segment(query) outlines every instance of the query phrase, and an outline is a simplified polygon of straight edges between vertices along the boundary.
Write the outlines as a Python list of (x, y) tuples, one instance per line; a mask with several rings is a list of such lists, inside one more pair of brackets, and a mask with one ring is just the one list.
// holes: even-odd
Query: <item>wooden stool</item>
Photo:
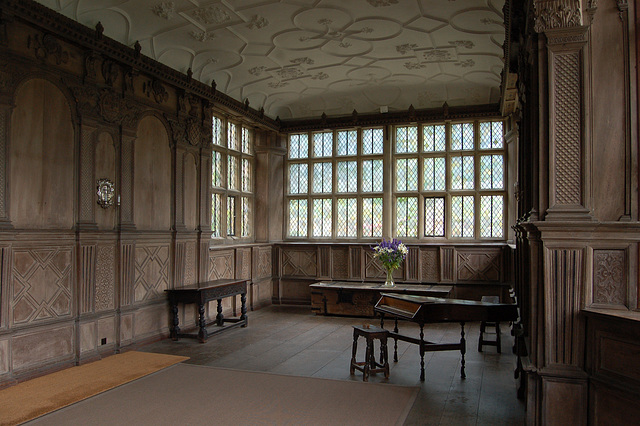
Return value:
[[(389, 378), (389, 368), (387, 348), (387, 340), (389, 335), (389, 331), (373, 325), (365, 325), (363, 326), (353, 326), (354, 330), (353, 337), (352, 356), (350, 364), (350, 374), (353, 375), (356, 369), (363, 372), (363, 381), (367, 381), (370, 374), (380, 372), (384, 372), (385, 378)], [(356, 362), (357, 342), (359, 336), (365, 337), (366, 341), (365, 361), (361, 362)], [(374, 339), (379, 339), (381, 344), (380, 349), (380, 363), (376, 363), (374, 349)]]
[[(478, 343), (478, 351), (481, 352), (483, 351), (482, 345), (497, 346), (497, 353), (501, 353), (501, 341), (500, 322), (492, 322), (482, 321), (480, 325), (480, 333)], [(495, 327), (496, 340), (484, 340), (484, 334), (487, 327)], [(499, 303), (499, 296), (483, 296), (481, 300), (483, 302), (495, 303)]]

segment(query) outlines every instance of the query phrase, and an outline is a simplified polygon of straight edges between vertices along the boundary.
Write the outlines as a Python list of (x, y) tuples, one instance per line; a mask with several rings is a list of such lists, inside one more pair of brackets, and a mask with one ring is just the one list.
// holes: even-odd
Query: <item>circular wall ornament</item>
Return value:
[(107, 178), (97, 179), (97, 194), (98, 198), (97, 203), (104, 209), (108, 208), (114, 204), (114, 198), (115, 190), (114, 183), (109, 179)]

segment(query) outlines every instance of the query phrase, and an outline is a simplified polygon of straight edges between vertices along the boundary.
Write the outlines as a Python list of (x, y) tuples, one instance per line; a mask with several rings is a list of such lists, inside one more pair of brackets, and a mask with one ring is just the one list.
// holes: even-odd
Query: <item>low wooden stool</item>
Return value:
[[(364, 325), (362, 326), (353, 326), (354, 330), (353, 337), (352, 356), (350, 364), (350, 374), (353, 375), (356, 369), (363, 372), (363, 381), (367, 381), (370, 374), (380, 372), (384, 372), (385, 378), (389, 378), (389, 368), (387, 348), (387, 340), (389, 335), (389, 331), (373, 325)], [(365, 362), (356, 362), (357, 342), (359, 336), (363, 336), (366, 340)], [(374, 340), (380, 339), (380, 363), (376, 363), (374, 349)]]
[[(480, 325), (480, 333), (478, 343), (478, 351), (481, 352), (483, 351), (482, 345), (497, 346), (497, 353), (501, 353), (501, 341), (500, 322), (492, 322), (482, 321)], [(484, 340), (484, 334), (487, 327), (495, 327), (496, 340)], [(483, 296), (481, 300), (483, 302), (495, 303), (499, 303), (499, 296)]]

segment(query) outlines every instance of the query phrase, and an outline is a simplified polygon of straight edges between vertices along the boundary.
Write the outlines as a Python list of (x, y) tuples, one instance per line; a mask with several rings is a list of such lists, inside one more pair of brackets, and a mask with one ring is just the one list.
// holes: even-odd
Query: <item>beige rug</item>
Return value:
[(0, 391), (0, 425), (11, 425), (18, 424), (82, 400), (185, 360), (189, 358), (186, 357), (132, 351), (111, 356), (95, 362), (63, 370), (27, 381), (18, 384)]
[(194, 425), (199, 424), (228, 425), (401, 425), (408, 415), (419, 389), (394, 385), (291, 376), (217, 368), (185, 364), (176, 365), (37, 419), (31, 423), (37, 425)]

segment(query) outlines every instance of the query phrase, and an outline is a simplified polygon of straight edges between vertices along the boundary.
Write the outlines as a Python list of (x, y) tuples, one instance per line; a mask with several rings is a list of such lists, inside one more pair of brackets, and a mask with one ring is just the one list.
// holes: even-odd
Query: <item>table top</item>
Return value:
[(216, 279), (218, 280), (213, 280), (202, 282), (195, 284), (174, 289), (164, 290), (168, 292), (175, 291), (188, 291), (209, 289), (211, 288), (220, 287), (242, 283), (248, 281), (248, 279)]
[(354, 290), (384, 291), (387, 292), (414, 292), (418, 294), (423, 292), (427, 293), (439, 292), (437, 293), (449, 294), (454, 287), (450, 285), (424, 284), (419, 283), (413, 284), (396, 284), (392, 287), (386, 286), (381, 282), (358, 282), (336, 281), (324, 281), (316, 283), (310, 285), (311, 288), (343, 289)]

